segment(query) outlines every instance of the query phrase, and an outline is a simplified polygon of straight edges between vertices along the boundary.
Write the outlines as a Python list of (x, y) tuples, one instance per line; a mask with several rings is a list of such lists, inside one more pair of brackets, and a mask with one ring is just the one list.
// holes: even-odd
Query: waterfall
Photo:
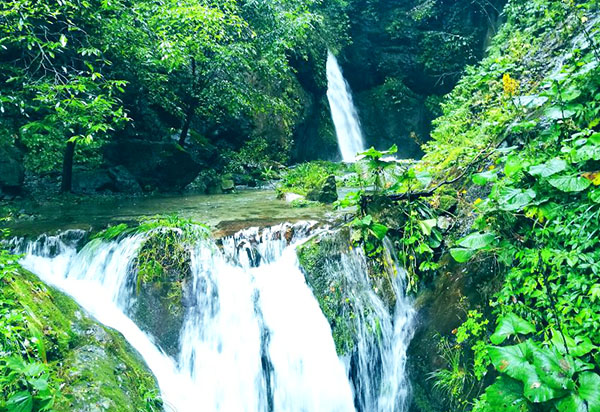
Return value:
[(353, 102), (352, 95), (349, 85), (344, 78), (340, 67), (334, 55), (328, 50), (327, 66), (326, 66), (328, 85), (328, 89), (327, 94), (331, 112), (332, 119), (335, 127), (339, 148), (344, 162), (354, 162), (358, 153), (365, 151), (364, 143), (357, 112)]
[[(81, 247), (86, 237), (84, 232), (73, 231), (57, 236), (43, 236), (33, 242), (14, 242), (13, 246), (24, 254), (22, 265), (48, 283), (66, 292), (102, 323), (119, 331), (141, 355), (157, 379), (167, 411), (180, 412), (211, 411), (286, 412), (318, 411), (329, 412), (403, 412), (408, 391), (404, 376), (404, 364), (412, 309), (407, 300), (399, 299), (394, 314), (389, 311), (369, 286), (364, 256), (358, 253), (348, 253), (340, 267), (327, 269), (348, 276), (367, 297), (371, 310), (356, 320), (359, 345), (353, 359), (337, 357), (330, 327), (300, 269), (295, 248), (312, 233), (314, 224), (306, 222), (293, 225), (285, 224), (266, 229), (248, 229), (222, 240), (220, 248), (213, 240), (199, 240), (191, 249), (191, 281), (186, 284), (191, 301), (186, 302), (178, 356), (172, 358), (162, 350), (153, 336), (136, 325), (130, 312), (138, 296), (135, 289), (135, 258), (147, 235), (134, 235), (114, 241), (93, 240)], [(375, 339), (367, 331), (377, 318), (382, 333)], [(401, 297), (403, 277), (398, 275), (394, 284)]]

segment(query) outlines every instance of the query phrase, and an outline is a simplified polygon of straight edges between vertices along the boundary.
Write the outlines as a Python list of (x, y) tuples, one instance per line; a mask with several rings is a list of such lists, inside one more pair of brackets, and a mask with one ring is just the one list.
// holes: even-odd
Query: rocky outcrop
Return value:
[(432, 120), (439, 115), (439, 103), (442, 97), (452, 89), (460, 77), (466, 65), (474, 63), (483, 56), (486, 41), (494, 27), (505, 0), (492, 0), (475, 4), (469, 0), (405, 1), (376, 1), (358, 0), (350, 4), (349, 8), (351, 44), (343, 50), (339, 59), (347, 79), (353, 91), (367, 145), (385, 149), (395, 143), (399, 146), (398, 155), (405, 158), (421, 157), (420, 144), (428, 139)]
[(5, 146), (0, 146), (0, 196), (3, 192), (10, 195), (18, 194), (21, 190), (24, 180), (24, 176), (23, 155), (16, 147), (7, 145)]
[(177, 191), (181, 190), (195, 179), (201, 169), (201, 165), (195, 162), (190, 154), (175, 142), (157, 142), (132, 139), (112, 142), (105, 147), (105, 158), (109, 164), (124, 167), (137, 181), (144, 191), (158, 190), (163, 191)]
[(329, 175), (323, 182), (320, 186), (308, 192), (306, 198), (311, 201), (315, 201), (328, 204), (335, 202), (338, 198), (335, 176)]
[(91, 317), (69, 297), (58, 291), (45, 285), (35, 275), (20, 269), (17, 273), (7, 275), (0, 281), (3, 297), (9, 296), (8, 305), (16, 301), (15, 313), (24, 312), (23, 325), (24, 331), (40, 329), (43, 342), (35, 343), (39, 347), (43, 347), (47, 367), (51, 375), (57, 377), (61, 383), (60, 395), (55, 398), (55, 403), (52, 409), (57, 411), (84, 412), (108, 411), (121, 412), (148, 410), (161, 411), (162, 406), (158, 396), (159, 390), (155, 379), (139, 355), (125, 340), (120, 334), (100, 324)]

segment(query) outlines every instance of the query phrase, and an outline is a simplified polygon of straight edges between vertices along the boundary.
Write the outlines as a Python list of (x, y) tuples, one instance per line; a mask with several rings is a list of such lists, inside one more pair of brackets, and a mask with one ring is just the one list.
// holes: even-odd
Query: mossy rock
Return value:
[[(121, 334), (102, 325), (93, 319), (70, 297), (44, 284), (34, 275), (20, 268), (17, 272), (6, 275), (1, 281), (3, 301), (15, 305), (14, 310), (23, 312), (25, 321), (22, 327), (26, 330), (35, 329), (41, 331), (40, 337), (44, 347), (43, 355), (38, 355), (41, 361), (45, 359), (49, 372), (51, 384), (61, 387), (53, 409), (57, 411), (133, 411), (158, 411), (163, 409), (156, 380), (140, 356), (126, 341)], [(2, 405), (2, 400), (0, 396), (0, 410)]]
[(351, 319), (353, 311), (352, 304), (346, 294), (347, 290), (342, 277), (332, 275), (327, 268), (341, 261), (341, 256), (348, 243), (343, 242), (340, 235), (322, 236), (312, 239), (297, 249), (299, 262), (306, 279), (331, 327), (338, 355), (346, 355), (354, 350), (355, 342), (355, 329)]
[(173, 357), (179, 353), (179, 335), (183, 325), (185, 309), (184, 303), (185, 287), (191, 278), (191, 248), (189, 242), (184, 233), (176, 228), (166, 228), (152, 232), (142, 246), (135, 261), (137, 272), (137, 298), (131, 309), (131, 315), (140, 328), (153, 336), (164, 351)]

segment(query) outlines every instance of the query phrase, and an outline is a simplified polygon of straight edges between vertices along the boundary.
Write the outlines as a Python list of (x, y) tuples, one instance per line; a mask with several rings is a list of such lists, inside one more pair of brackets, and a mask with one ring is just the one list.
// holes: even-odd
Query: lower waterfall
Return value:
[[(345, 276), (355, 296), (358, 316), (354, 319), (357, 338), (356, 349), (352, 355), (338, 357), (329, 324), (304, 277), (296, 255), (296, 247), (308, 238), (314, 229), (311, 222), (285, 224), (261, 230), (253, 227), (221, 240), (220, 246), (212, 240), (199, 240), (191, 250), (191, 277), (186, 295), (191, 297), (186, 304), (177, 357), (168, 356), (159, 346), (155, 338), (134, 323), (130, 311), (136, 299), (134, 261), (146, 235), (132, 235), (116, 241), (93, 240), (81, 247), (86, 233), (73, 230), (57, 236), (44, 235), (33, 242), (15, 242), (15, 249), (24, 254), (21, 264), (47, 283), (67, 293), (102, 323), (119, 331), (140, 354), (157, 379), (166, 410), (177, 412), (201, 411), (206, 412), (346, 412), (404, 412), (410, 390), (405, 374), (406, 350), (412, 335), (413, 310), (409, 299), (404, 296), (404, 274), (400, 269), (393, 282), (397, 297), (395, 310), (391, 313), (371, 287), (368, 279), (365, 257), (358, 251), (347, 252), (339, 263), (326, 268), (333, 276)], [(362, 311), (363, 302), (368, 302), (369, 309)]]

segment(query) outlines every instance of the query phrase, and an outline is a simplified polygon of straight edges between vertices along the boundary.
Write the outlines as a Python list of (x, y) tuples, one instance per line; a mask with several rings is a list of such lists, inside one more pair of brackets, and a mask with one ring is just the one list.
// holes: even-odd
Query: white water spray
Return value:
[[(180, 350), (177, 359), (168, 356), (156, 343), (153, 337), (141, 330), (127, 314), (136, 299), (133, 262), (145, 237), (137, 235), (111, 242), (92, 241), (77, 252), (77, 242), (85, 235), (80, 231), (58, 236), (44, 236), (20, 249), (27, 254), (21, 264), (46, 282), (66, 292), (102, 323), (121, 332), (143, 358), (157, 379), (167, 412), (205, 412), (295, 412), (312, 411), (335, 412), (403, 412), (407, 394), (404, 366), (412, 312), (408, 301), (400, 299), (393, 316), (370, 288), (366, 274), (364, 256), (354, 253), (346, 256), (337, 270), (355, 284), (357, 293), (362, 290), (372, 311), (356, 320), (358, 344), (354, 362), (337, 357), (330, 327), (300, 270), (294, 247), (306, 237), (313, 225), (302, 223), (294, 225), (287, 224), (264, 230), (250, 229), (223, 240), (222, 251), (211, 240), (199, 241), (191, 250), (191, 297), (180, 335)], [(379, 339), (373, 339), (373, 322), (378, 322), (381, 333)], [(399, 276), (395, 286), (401, 297), (402, 280)]]
[(326, 69), (327, 73), (328, 87), (327, 94), (331, 112), (332, 119), (335, 127), (339, 148), (344, 162), (355, 162), (357, 154), (365, 151), (364, 143), (358, 116), (356, 109), (354, 105), (350, 88), (343, 76), (341, 69), (334, 55), (329, 50)]

